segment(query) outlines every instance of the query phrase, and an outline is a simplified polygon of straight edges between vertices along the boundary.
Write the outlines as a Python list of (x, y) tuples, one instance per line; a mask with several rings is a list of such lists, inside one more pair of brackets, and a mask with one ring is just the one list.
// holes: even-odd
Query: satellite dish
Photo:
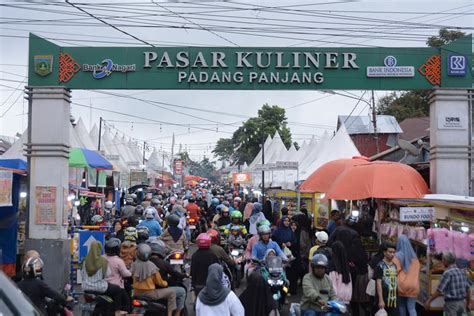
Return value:
[(400, 162), (404, 161), (407, 157), (410, 154), (414, 156), (418, 156), (419, 155), (419, 151), (418, 148), (411, 143), (407, 141), (402, 139), (398, 139), (398, 145), (401, 149), (405, 151), (404, 157), (398, 161)]
[(402, 149), (408, 152), (412, 155), (416, 156), (420, 153), (419, 152), (418, 148), (408, 141), (402, 139), (398, 139), (398, 146)]

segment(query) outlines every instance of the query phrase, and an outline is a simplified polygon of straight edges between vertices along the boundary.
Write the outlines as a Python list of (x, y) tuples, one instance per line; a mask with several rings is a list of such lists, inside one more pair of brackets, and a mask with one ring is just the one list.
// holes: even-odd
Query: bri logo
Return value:
[(467, 72), (467, 60), (466, 56), (462, 55), (458, 55), (450, 54), (448, 57), (448, 76), (455, 76), (462, 77), (466, 76)]

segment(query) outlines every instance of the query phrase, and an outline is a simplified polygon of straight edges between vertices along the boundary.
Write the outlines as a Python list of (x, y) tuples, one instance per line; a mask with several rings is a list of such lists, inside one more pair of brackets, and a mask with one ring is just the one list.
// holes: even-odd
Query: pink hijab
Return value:
[(244, 221), (250, 217), (252, 212), (253, 207), (253, 203), (250, 203), (250, 202), (246, 204), (244, 211), (243, 217), (243, 221)]

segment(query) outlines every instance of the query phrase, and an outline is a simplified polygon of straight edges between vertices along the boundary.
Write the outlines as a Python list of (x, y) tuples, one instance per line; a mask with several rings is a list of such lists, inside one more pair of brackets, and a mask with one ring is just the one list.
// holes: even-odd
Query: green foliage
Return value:
[(437, 36), (430, 36), (426, 42), (427, 46), (432, 47), (440, 47), (448, 44), (464, 36), (466, 34), (465, 33), (458, 31), (451, 31), (445, 28), (439, 30), (439, 35)]
[(211, 181), (217, 181), (216, 170), (215, 162), (210, 161), (208, 157), (204, 157), (204, 159), (198, 162), (196, 162), (192, 160), (190, 160), (188, 168), (189, 172), (189, 174), (198, 176), (206, 178), (210, 180)]
[(244, 122), (242, 126), (237, 129), (233, 134), (232, 138), (220, 138), (213, 152), (220, 160), (226, 160), (232, 163), (238, 162), (240, 165), (245, 162), (249, 163), (253, 160), (260, 150), (260, 145), (264, 142), (268, 135), (272, 136), (278, 131), (287, 149), (291, 146), (291, 133), (287, 125), (285, 113), (285, 109), (275, 105), (271, 106), (265, 103), (258, 112), (258, 116), (251, 118)]
[[(412, 90), (399, 93), (394, 92), (378, 100), (378, 114), (392, 115), (400, 122), (407, 118), (429, 116), (429, 108), (428, 99), (430, 91), (428, 90)], [(428, 38), (426, 44), (431, 47), (439, 47), (446, 45), (459, 38), (463, 37), (466, 33), (455, 31), (450, 31), (445, 28), (440, 30), (438, 36), (433, 36)]]

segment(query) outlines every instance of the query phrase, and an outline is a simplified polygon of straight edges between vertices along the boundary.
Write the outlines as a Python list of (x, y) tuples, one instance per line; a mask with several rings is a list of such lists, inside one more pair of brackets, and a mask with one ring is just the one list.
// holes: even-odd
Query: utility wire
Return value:
[(92, 14), (83, 9), (76, 5), (72, 3), (68, 0), (65, 0), (65, 2), (84, 13), (85, 13), (91, 17), (111, 27), (116, 30), (145, 44), (151, 46), (155, 47), (156, 46), (135, 36), (119, 28)]

